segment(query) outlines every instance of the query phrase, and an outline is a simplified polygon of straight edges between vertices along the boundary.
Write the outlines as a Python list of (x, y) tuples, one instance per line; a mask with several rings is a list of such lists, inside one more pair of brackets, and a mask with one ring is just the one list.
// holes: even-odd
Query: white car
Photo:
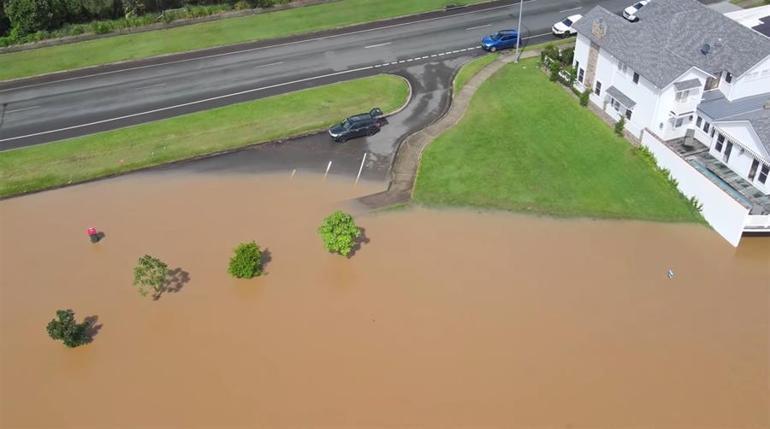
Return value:
[(577, 31), (573, 27), (574, 23), (575, 23), (582, 18), (582, 15), (577, 14), (568, 17), (563, 20), (556, 23), (552, 26), (552, 32), (555, 36), (560, 37), (566, 37), (577, 34)]
[(649, 3), (649, 0), (640, 0), (640, 1), (631, 6), (627, 7), (623, 12), (623, 17), (629, 21), (634, 22), (638, 20), (636, 13), (643, 7)]

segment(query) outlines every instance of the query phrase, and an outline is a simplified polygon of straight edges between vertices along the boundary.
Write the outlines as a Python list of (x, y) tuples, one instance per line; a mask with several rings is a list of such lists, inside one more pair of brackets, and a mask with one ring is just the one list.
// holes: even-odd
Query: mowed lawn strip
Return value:
[(454, 80), (454, 85), (453, 90), (455, 94), (459, 93), (468, 81), (478, 73), (486, 66), (491, 63), (497, 58), (497, 54), (487, 54), (474, 59), (465, 64), (461, 67)]
[(629, 143), (613, 134), (610, 128), (538, 70), (536, 62), (529, 60), (517, 65), (507, 65), (481, 86), (461, 122), (430, 145), (423, 154), (414, 195), (417, 201), (428, 205), (485, 207), (563, 216), (636, 219), (681, 222), (702, 222), (701, 217), (662, 174), (652, 169), (633, 149)]
[(480, 2), (477, 0), (340, 0), (335, 2), (243, 17), (232, 18), (162, 30), (124, 35), (76, 43), (4, 54), (0, 55), (0, 80), (24, 77), (114, 62), (132, 60), (167, 54), (281, 37), (336, 28), (441, 9), (450, 4), (463, 5)]
[(394, 111), (406, 102), (408, 95), (408, 86), (404, 79), (390, 75), (379, 75), (295, 92), (125, 128), (56, 142), (0, 152), (0, 196), (4, 197), (87, 180), (258, 143), (265, 142), (322, 129), (348, 116), (379, 106), (386, 112)]

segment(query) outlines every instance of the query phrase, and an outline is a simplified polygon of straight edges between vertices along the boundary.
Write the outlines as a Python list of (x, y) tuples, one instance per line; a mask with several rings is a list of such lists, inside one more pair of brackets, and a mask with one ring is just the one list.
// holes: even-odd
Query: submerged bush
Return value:
[(357, 240), (361, 235), (361, 230), (355, 223), (351, 215), (341, 211), (337, 211), (325, 218), (318, 230), (322, 238), (325, 247), (329, 252), (347, 256), (352, 252)]
[(252, 278), (262, 274), (262, 252), (259, 246), (254, 241), (246, 243), (241, 243), (235, 248), (233, 257), (230, 260), (228, 271), (233, 277), (240, 278)]
[(55, 340), (61, 340), (68, 347), (73, 348), (90, 342), (89, 328), (90, 322), (77, 323), (74, 316), (74, 311), (69, 310), (56, 310), (57, 317), (49, 322), (46, 329), (50, 337)]

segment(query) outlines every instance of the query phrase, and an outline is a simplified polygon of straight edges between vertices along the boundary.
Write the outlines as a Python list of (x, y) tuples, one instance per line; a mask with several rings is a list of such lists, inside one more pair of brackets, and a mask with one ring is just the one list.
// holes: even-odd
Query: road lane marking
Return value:
[(161, 87), (166, 86), (166, 83), (158, 83), (160, 84), (156, 84), (142, 87), (137, 88), (137, 90), (141, 90), (153, 88), (157, 87)]
[(24, 108), (21, 108), (12, 110), (8, 110), (4, 113), (8, 114), (18, 112), (26, 111), (36, 109), (40, 107), (41, 106), (35, 105), (37, 106), (32, 106)]
[(490, 24), (481, 25), (467, 28), (464, 30), (467, 31), (483, 28), (492, 26), (491, 22)]
[[(174, 64), (194, 61), (244, 53), (293, 45), (351, 35), (400, 27), (468, 15), (510, 8), (510, 5), (504, 5), (473, 11), (409, 22), (360, 30), (338, 34), (307, 39), (297, 41), (252, 48), (229, 52), (166, 62), (157, 64), (152, 64), (127, 68), (123, 69), (96, 73), (34, 84), (27, 85), (0, 90), (0, 93), (63, 82), (119, 73)], [(100, 65), (88, 66), (83, 68), (96, 68), (104, 65)], [(532, 3), (539, 0), (527, 0), (522, 3)], [(167, 55), (180, 54), (178, 53), (173, 53)]]
[(256, 69), (268, 67), (283, 64), (284, 62), (282, 61), (278, 61), (280, 62), (276, 62), (262, 65), (255, 66), (254, 69)]
[(372, 45), (365, 46), (364, 49), (368, 49), (380, 47), (386, 46), (391, 44), (393, 42), (383, 42), (385, 43), (381, 43)]
[(374, 65), (353, 69), (305, 78), (283, 83), (245, 90), (236, 92), (180, 104), (174, 105), (107, 119), (50, 130), (19, 136), (0, 139), (0, 143), (49, 134), (92, 126), (151, 114), (180, 108), (233, 97), (240, 95), (301, 83), (319, 79), (368, 70), (374, 69)]
[(572, 11), (579, 10), (583, 8), (581, 5), (580, 7), (570, 8), (571, 9), (560, 10), (559, 13), (562, 13)]

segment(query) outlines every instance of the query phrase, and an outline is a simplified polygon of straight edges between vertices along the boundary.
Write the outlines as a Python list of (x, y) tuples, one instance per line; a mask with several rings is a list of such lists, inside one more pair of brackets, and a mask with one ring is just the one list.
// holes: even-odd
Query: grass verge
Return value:
[(452, 205), (486, 207), (563, 216), (610, 218), (628, 218), (661, 221), (701, 222), (702, 218), (664, 175), (652, 169), (626, 141), (614, 135), (611, 129), (587, 109), (580, 107), (575, 99), (540, 72), (534, 60), (527, 60), (519, 64), (507, 65), (483, 85), (476, 94), (462, 121), (431, 144), (423, 154), (414, 194), (415, 200), (428, 205)]
[(254, 144), (265, 142), (322, 129), (350, 114), (355, 114), (377, 105), (387, 112), (395, 110), (408, 100), (408, 85), (402, 78), (390, 75), (380, 75), (295, 92), (111, 131), (30, 147), (0, 152), (0, 198), (83, 181)]
[(497, 58), (497, 54), (487, 54), (470, 61), (462, 66), (455, 77), (453, 84), (453, 93), (458, 94), (465, 84), (487, 65), (491, 63)]
[(463, 5), (481, 2), (479, 0), (340, 0), (335, 2), (237, 18), (232, 18), (163, 30), (124, 35), (76, 43), (4, 54), (0, 55), (0, 80), (24, 77), (114, 62), (132, 60), (154, 56), (252, 41), (268, 39), (336, 28), (401, 16), (441, 9), (448, 5)]

